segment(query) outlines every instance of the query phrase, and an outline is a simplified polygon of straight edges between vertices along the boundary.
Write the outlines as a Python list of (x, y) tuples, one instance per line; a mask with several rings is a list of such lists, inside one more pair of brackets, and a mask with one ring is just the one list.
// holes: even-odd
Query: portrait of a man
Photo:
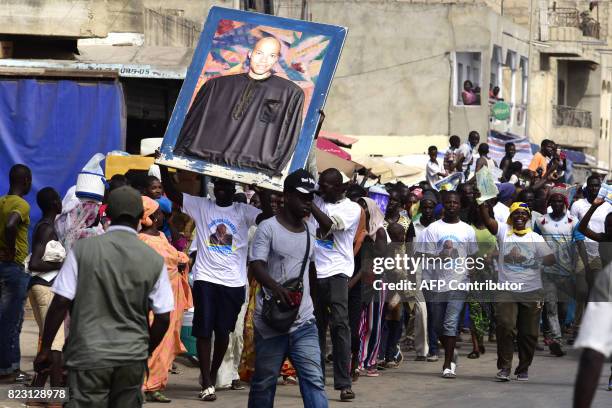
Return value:
[(273, 68), (278, 61), (281, 53), (281, 42), (274, 37), (268, 36), (258, 40), (248, 55), (249, 67), (247, 73), (220, 76), (207, 80), (197, 93), (187, 113), (174, 149), (174, 154), (196, 157), (212, 163), (236, 167), (254, 168), (270, 175), (278, 175), (288, 163), (298, 140), (302, 126), (302, 117), (304, 105), (304, 93), (300, 86), (289, 80), (274, 74)]

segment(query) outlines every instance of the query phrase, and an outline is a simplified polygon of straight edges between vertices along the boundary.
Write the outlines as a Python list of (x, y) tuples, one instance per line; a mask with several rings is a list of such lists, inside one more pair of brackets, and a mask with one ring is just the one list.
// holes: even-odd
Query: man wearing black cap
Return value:
[[(254, 318), (256, 356), (255, 369), (249, 396), (249, 407), (262, 408), (273, 406), (279, 368), (286, 357), (290, 359), (296, 369), (300, 384), (304, 406), (323, 408), (328, 406), (323, 373), (319, 359), (312, 356), (320, 356), (319, 341), (312, 300), (310, 294), (309, 265), (313, 257), (314, 249), (314, 231), (306, 226), (304, 219), (310, 215), (313, 205), (314, 178), (305, 170), (298, 170), (286, 177), (284, 184), (284, 205), (276, 216), (262, 222), (258, 228), (250, 252), (251, 265), (254, 276), (263, 285), (263, 290), (258, 293)], [(286, 304), (299, 308), (297, 316), (288, 333), (279, 332), (268, 325), (262, 317), (263, 296), (272, 294)], [(290, 279), (299, 278), (302, 273), (303, 291), (301, 296), (290, 292), (281, 285)]]
[[(169, 324), (169, 313), (174, 307), (174, 298), (167, 271), (162, 257), (138, 239), (136, 231), (143, 214), (142, 198), (136, 189), (125, 186), (115, 190), (109, 195), (107, 213), (113, 221), (105, 235), (80, 240), (72, 247), (51, 289), (55, 294), (45, 321), (41, 349), (34, 362), (36, 372), (43, 372), (49, 369), (52, 342), (69, 309), (70, 311), (70, 333), (64, 351), (65, 365), (68, 369), (68, 382), (70, 397), (69, 407), (140, 407), (142, 403), (142, 385), (148, 358), (163, 338)], [(149, 327), (148, 317), (150, 308), (154, 314), (153, 324)]]

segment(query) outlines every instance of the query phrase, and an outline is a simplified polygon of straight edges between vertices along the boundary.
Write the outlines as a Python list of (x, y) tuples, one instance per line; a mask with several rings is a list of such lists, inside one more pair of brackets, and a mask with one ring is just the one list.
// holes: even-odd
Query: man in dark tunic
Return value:
[(269, 175), (279, 175), (288, 162), (295, 148), (301, 130), (304, 94), (301, 88), (289, 80), (273, 75), (272, 69), (280, 57), (280, 42), (271, 36), (258, 41), (249, 55), (250, 63), (249, 73), (223, 76), (208, 80), (200, 89), (187, 114), (176, 144), (174, 153), (179, 155), (194, 156), (213, 163), (237, 167), (255, 168)]

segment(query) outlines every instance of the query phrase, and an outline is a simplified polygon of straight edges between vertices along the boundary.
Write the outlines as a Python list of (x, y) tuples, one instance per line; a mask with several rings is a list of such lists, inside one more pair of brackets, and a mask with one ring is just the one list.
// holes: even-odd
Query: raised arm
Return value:
[(311, 212), (313, 216), (318, 223), (320, 232), (323, 236), (327, 236), (331, 230), (333, 223), (332, 219), (326, 214), (317, 206), (313, 200), (311, 208)]
[(591, 206), (580, 222), (578, 226), (578, 231), (587, 237), (594, 241), (601, 242), (605, 240), (605, 234), (592, 231), (588, 226), (592, 216), (599, 206), (601, 206), (605, 201), (602, 197), (596, 197)]
[(165, 192), (169, 199), (177, 204), (182, 207), (183, 203), (183, 194), (176, 187), (170, 175), (166, 166), (160, 165), (160, 172), (161, 174), (163, 187)]
[(498, 224), (496, 220), (490, 216), (489, 212), (490, 208), (489, 204), (486, 202), (479, 206), (479, 208), (483, 222), (491, 234), (497, 235), (498, 229)]

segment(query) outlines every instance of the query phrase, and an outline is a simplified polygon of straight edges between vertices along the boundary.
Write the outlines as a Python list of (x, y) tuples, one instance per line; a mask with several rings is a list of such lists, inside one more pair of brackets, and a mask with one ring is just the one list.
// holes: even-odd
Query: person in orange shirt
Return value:
[[(555, 146), (554, 142), (548, 139), (544, 139), (541, 143), (540, 151), (536, 153), (533, 157), (528, 169), (537, 175), (544, 176), (547, 172), (547, 168), (552, 159)], [(550, 170), (551, 171), (555, 170), (552, 167)]]

